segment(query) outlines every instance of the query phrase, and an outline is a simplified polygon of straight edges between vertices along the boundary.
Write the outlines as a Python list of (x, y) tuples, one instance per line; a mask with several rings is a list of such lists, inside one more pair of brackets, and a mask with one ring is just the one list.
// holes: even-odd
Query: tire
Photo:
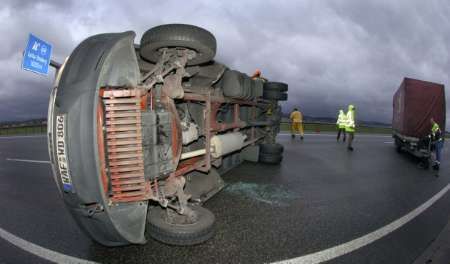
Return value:
[(259, 161), (262, 163), (271, 164), (278, 164), (282, 162), (283, 157), (281, 153), (279, 154), (274, 154), (260, 153), (259, 157)]
[(402, 153), (403, 152), (402, 145), (399, 139), (395, 139), (395, 146), (396, 150), (398, 153)]
[(160, 57), (161, 53), (159, 50), (164, 47), (182, 47), (194, 50), (197, 52), (196, 57), (188, 61), (186, 65), (198, 65), (212, 60), (215, 55), (217, 46), (215, 36), (207, 30), (196, 26), (183, 24), (168, 24), (166, 25), (161, 25), (150, 29), (145, 32), (141, 40), (140, 47), (140, 55), (144, 58), (152, 62), (156, 63)]
[(288, 97), (286, 93), (273, 90), (264, 90), (263, 93), (263, 99), (274, 100), (282, 101), (286, 101)]
[(288, 90), (288, 85), (286, 83), (278, 82), (268, 82), (264, 83), (264, 90), (268, 90), (282, 92), (287, 92)]
[(204, 242), (211, 238), (214, 234), (214, 226), (215, 218), (213, 213), (204, 207), (198, 206), (191, 206), (191, 208), (198, 213), (199, 217), (198, 221), (192, 224), (175, 224), (166, 222), (166, 209), (164, 209), (159, 206), (155, 206), (149, 210), (148, 219), (148, 225), (147, 230), (149, 235), (153, 238), (163, 243), (172, 245), (185, 246), (199, 244)]
[(284, 149), (283, 145), (277, 143), (275, 144), (260, 144), (260, 152), (266, 154), (279, 154), (283, 153)]

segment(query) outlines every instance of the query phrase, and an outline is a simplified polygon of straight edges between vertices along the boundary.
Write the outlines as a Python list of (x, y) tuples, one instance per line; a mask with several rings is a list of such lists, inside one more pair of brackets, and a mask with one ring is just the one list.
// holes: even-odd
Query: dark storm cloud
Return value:
[(334, 116), (338, 109), (352, 102), (358, 106), (358, 115), (360, 119), (389, 122), (392, 113), (391, 102), (393, 93), (405, 76), (438, 82), (449, 86), (450, 50), (447, 44), (450, 43), (450, 3), (446, 1), (360, 1), (356, 0), (326, 1), (256, 1), (195, 1), (181, 4), (177, 1), (118, 1), (114, 2), (52, 1), (9, 1), (0, 8), (0, 18), (8, 23), (0, 24), (0, 34), (8, 37), (7, 44), (0, 51), (1, 73), (0, 110), (3, 114), (2, 120), (38, 115), (45, 116), (45, 107), (52, 78), (39, 76), (19, 70), (21, 55), (29, 31), (54, 44), (57, 59), (62, 61), (79, 42), (92, 34), (133, 30), (137, 33), (136, 44), (146, 29), (162, 23), (188, 23), (202, 26), (214, 33), (218, 42), (217, 60), (249, 74), (259, 67), (269, 79), (287, 82), (290, 86), (289, 101), (283, 104), (286, 110), (298, 105), (307, 116)]

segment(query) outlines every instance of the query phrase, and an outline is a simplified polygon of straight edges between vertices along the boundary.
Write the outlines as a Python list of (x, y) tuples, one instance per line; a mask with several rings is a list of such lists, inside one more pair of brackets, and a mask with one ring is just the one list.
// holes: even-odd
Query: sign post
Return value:
[(25, 50), (23, 59), (22, 64), (22, 69), (34, 72), (39, 74), (48, 75), (49, 67), (51, 60), (52, 46), (48, 43), (38, 38), (32, 34), (29, 34), (28, 42)]

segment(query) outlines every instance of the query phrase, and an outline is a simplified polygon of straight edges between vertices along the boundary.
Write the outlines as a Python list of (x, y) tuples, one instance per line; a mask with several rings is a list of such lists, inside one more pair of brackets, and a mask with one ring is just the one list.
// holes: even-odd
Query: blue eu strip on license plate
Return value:
[(72, 185), (70, 184), (63, 184), (63, 190), (67, 192), (73, 191), (72, 190)]

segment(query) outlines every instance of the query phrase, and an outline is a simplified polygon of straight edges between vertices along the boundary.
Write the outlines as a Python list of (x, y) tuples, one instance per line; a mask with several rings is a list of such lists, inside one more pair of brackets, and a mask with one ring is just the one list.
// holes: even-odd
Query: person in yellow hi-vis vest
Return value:
[(348, 136), (348, 145), (347, 149), (350, 151), (352, 151), (354, 150), (352, 145), (354, 138), (356, 124), (355, 119), (355, 106), (351, 104), (348, 107), (348, 111), (346, 117), (346, 125), (345, 129)]
[(303, 116), (301, 112), (296, 108), (294, 108), (290, 115), (291, 125), (291, 135), (294, 139), (296, 134), (300, 134), (300, 138), (302, 141), (304, 137), (303, 120)]
[(343, 139), (344, 143), (346, 139), (346, 134), (345, 130), (346, 124), (346, 115), (342, 109), (338, 111), (340, 112), (339, 113), (338, 118), (336, 123), (338, 131), (337, 136), (337, 141), (339, 141), (341, 133), (343, 135)]
[(429, 136), (431, 141), (430, 144), (434, 145), (435, 151), (435, 158), (433, 166), (434, 171), (435, 170), (439, 170), (441, 159), (441, 152), (443, 148), (444, 142), (444, 137), (442, 131), (439, 126), (437, 122), (434, 121), (434, 117), (430, 119), (431, 125), (431, 132)]

